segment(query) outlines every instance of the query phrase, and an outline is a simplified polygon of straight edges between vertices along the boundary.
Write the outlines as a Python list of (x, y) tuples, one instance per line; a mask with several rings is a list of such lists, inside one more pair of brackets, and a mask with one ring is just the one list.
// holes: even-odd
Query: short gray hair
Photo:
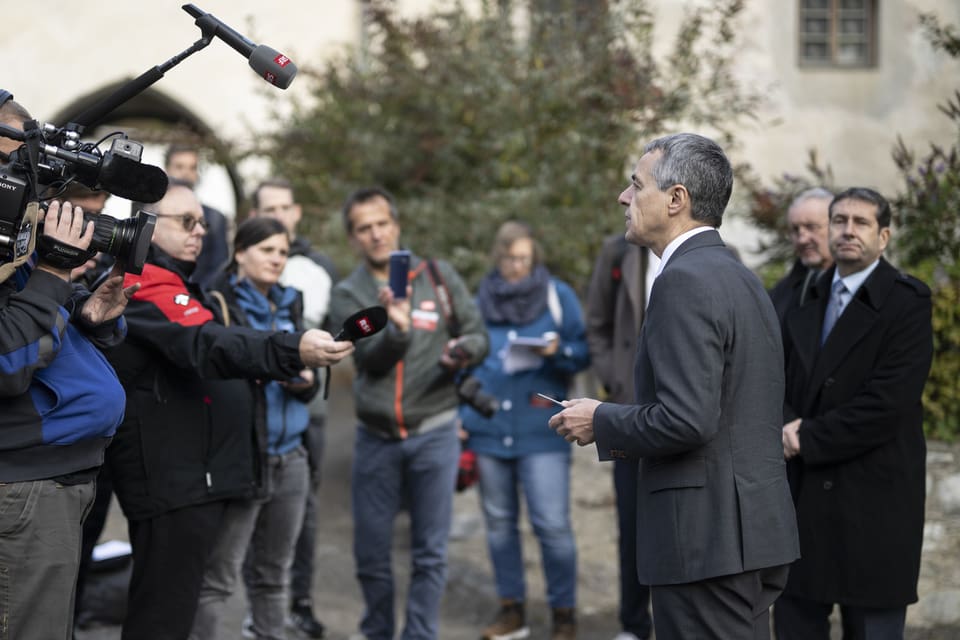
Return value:
[(834, 194), (826, 188), (820, 187), (813, 187), (805, 190), (798, 194), (791, 202), (787, 210), (789, 210), (807, 200), (814, 199), (818, 199), (827, 200), (828, 202), (833, 200)]
[(646, 145), (644, 153), (660, 150), (662, 154), (651, 173), (659, 189), (663, 191), (676, 184), (682, 184), (691, 196), (691, 215), (694, 220), (706, 223), (714, 227), (720, 227), (722, 216), (732, 193), (733, 173), (730, 162), (718, 144), (706, 137), (689, 133), (681, 133), (655, 139)]

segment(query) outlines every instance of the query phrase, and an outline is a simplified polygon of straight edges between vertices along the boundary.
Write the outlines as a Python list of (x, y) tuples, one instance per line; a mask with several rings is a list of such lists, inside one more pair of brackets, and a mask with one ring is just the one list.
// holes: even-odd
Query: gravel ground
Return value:
[[(349, 501), (349, 480), (353, 439), (353, 406), (348, 366), (335, 368), (321, 492), (321, 511), (314, 594), (317, 615), (327, 626), (329, 640), (345, 640), (353, 634), (362, 611), (362, 598), (354, 576), (351, 548), (352, 526)], [(573, 510), (579, 557), (578, 614), (580, 640), (610, 640), (618, 632), (617, 605), (616, 525), (610, 465), (597, 462), (594, 447), (575, 450), (573, 470)], [(454, 526), (449, 552), (449, 577), (441, 612), (440, 639), (445, 640), (476, 640), (498, 607), (484, 537), (484, 530), (475, 488), (456, 496)], [(524, 529), (525, 568), (528, 585), (527, 613), (533, 639), (549, 637), (549, 615), (536, 542), (527, 524)], [(409, 549), (408, 520), (402, 514), (395, 526), (394, 567), (397, 586), (397, 615), (402, 624), (402, 605), (409, 576)], [(221, 638), (240, 638), (240, 625), (245, 612), (242, 597), (235, 596)], [(960, 637), (959, 629), (908, 629), (906, 637), (911, 640), (945, 640)], [(119, 627), (101, 626), (76, 633), (76, 640), (119, 640)], [(125, 521), (115, 504), (103, 539), (126, 539)], [(838, 624), (834, 624), (834, 638), (840, 638)]]

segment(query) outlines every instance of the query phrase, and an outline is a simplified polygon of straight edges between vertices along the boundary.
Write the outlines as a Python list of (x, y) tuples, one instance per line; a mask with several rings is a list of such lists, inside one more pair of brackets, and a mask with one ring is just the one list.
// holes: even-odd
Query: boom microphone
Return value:
[(248, 59), (249, 66), (259, 75), (272, 84), (285, 90), (292, 82), (297, 72), (297, 67), (287, 56), (265, 45), (257, 45), (211, 14), (203, 11), (192, 4), (184, 4), (182, 9), (196, 19), (196, 23), (205, 36), (213, 36), (217, 37)]
[(356, 312), (345, 320), (341, 329), (334, 338), (335, 341), (348, 340), (353, 341), (373, 335), (383, 329), (387, 323), (387, 313), (385, 308), (381, 306), (372, 306)]

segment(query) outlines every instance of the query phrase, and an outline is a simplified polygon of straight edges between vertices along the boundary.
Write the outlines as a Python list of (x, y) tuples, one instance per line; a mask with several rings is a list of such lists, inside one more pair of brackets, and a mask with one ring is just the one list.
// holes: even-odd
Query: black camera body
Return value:
[[(23, 133), (5, 127), (3, 133), (38, 139), (32, 144), (25, 144), (10, 154), (8, 164), (0, 166), (0, 264), (10, 261), (21, 255), (31, 233), (42, 232), (42, 222), (34, 226), (24, 224), (23, 219), (27, 204), (33, 199), (53, 200), (64, 186), (74, 181), (118, 195), (149, 201), (159, 200), (165, 192), (167, 184), (166, 176), (159, 168), (140, 164), (143, 147), (141, 143), (123, 138), (114, 139), (110, 150), (103, 154), (93, 145), (79, 143), (75, 136), (47, 125), (41, 130), (34, 121), (27, 122)], [(108, 215), (85, 213), (85, 220), (94, 224), (94, 235), (89, 250), (85, 251), (52, 241), (41, 235), (37, 239), (40, 256), (59, 267), (70, 268), (80, 265), (99, 251), (115, 257), (127, 272), (139, 274), (143, 268), (156, 220), (152, 214), (141, 212), (126, 220), (118, 220)], [(61, 139), (68, 140), (63, 149), (50, 143)]]

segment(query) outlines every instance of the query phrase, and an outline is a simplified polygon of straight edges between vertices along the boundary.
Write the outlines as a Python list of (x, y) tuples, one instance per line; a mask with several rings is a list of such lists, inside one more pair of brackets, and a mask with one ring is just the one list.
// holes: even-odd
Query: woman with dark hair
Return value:
[[(290, 572), (296, 539), (302, 520), (309, 479), (308, 457), (301, 441), (309, 420), (307, 403), (317, 393), (318, 383), (315, 370), (306, 369), (297, 378), (287, 381), (251, 380), (251, 388), (258, 401), (258, 437), (262, 458), (260, 495), (254, 499), (233, 501), (224, 512), (221, 533), (206, 567), (199, 605), (191, 637), (200, 640), (215, 639), (228, 601), (234, 591), (248, 547), (251, 553), (247, 588), (252, 617), (252, 629), (257, 639), (284, 639)], [(286, 228), (276, 219), (257, 217), (246, 220), (238, 227), (234, 242), (234, 254), (226, 272), (213, 288), (222, 295), (231, 323), (262, 330), (295, 331), (302, 326), (302, 301), (300, 291), (278, 284), (287, 259), (290, 243)]]
[(483, 391), (499, 398), (499, 409), (489, 418), (464, 405), (461, 410), (463, 425), (469, 435), (468, 445), (478, 456), (480, 500), (486, 523), (488, 545), (501, 608), (494, 622), (481, 635), (488, 640), (523, 638), (530, 634), (525, 622), (525, 585), (519, 524), (519, 490), (523, 491), (530, 521), (540, 544), (547, 587), (547, 599), (553, 613), (552, 639), (575, 638), (576, 548), (570, 517), (570, 445), (548, 427), (548, 420), (559, 408), (539, 393), (564, 400), (572, 375), (590, 365), (581, 308), (571, 287), (552, 277), (542, 262), (542, 252), (527, 224), (509, 221), (499, 228), (492, 251), (494, 267), (481, 282), (476, 298), (490, 338), (490, 354), (472, 373), (481, 382)]

